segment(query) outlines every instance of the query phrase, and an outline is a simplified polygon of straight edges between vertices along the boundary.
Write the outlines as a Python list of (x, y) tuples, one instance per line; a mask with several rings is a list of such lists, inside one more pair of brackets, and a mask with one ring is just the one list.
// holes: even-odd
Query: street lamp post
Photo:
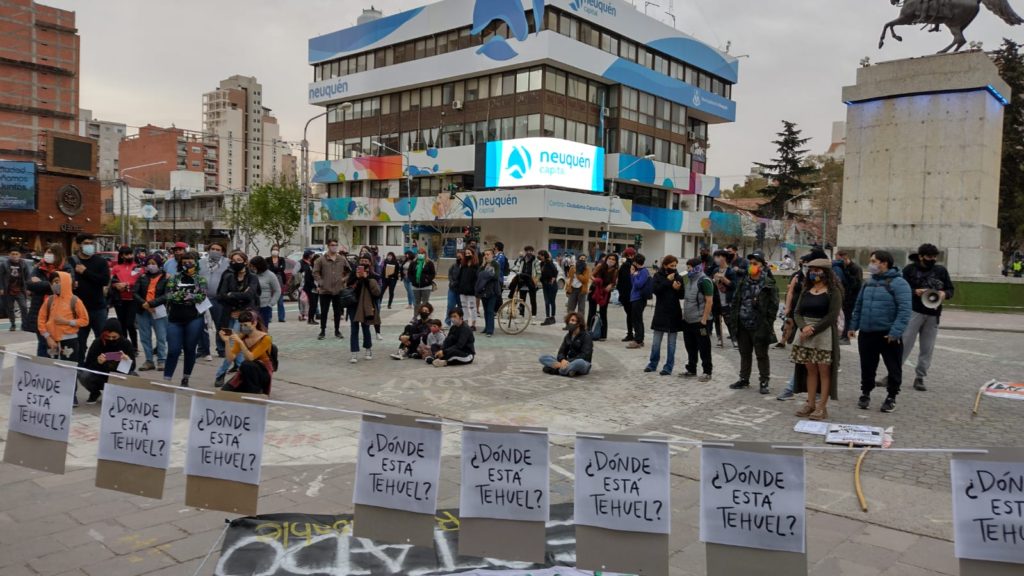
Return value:
[(386, 145), (378, 141), (372, 141), (372, 145), (395, 153), (403, 157), (405, 164), (405, 173), (407, 185), (406, 197), (407, 201), (407, 232), (403, 240), (403, 250), (408, 251), (410, 247), (413, 229), (412, 225), (411, 180), (411, 160), (407, 154)]
[(606, 234), (605, 247), (605, 254), (609, 253), (609, 249), (611, 230), (611, 220), (613, 199), (618, 198), (615, 193), (617, 178), (624, 172), (634, 165), (644, 160), (654, 160), (655, 154), (648, 154), (638, 158), (628, 165), (616, 171), (616, 178), (612, 179), (609, 194), (608, 210)]
[(119, 170), (118, 173), (119, 193), (121, 201), (121, 218), (122, 242), (130, 246), (132, 242), (131, 233), (131, 227), (128, 221), (130, 218), (130, 211), (128, 187), (123, 178), (126, 173), (132, 170), (159, 165), (167, 164), (167, 161), (160, 161), (134, 166)]
[[(309, 162), (308, 131), (309, 125), (315, 120), (328, 114), (329, 109), (312, 117), (306, 122), (301, 143), (302, 181), (302, 204), (300, 208), (300, 216), (302, 220), (300, 224), (300, 233), (301, 247), (304, 251), (308, 244), (308, 206), (310, 199), (311, 192), (309, 170)], [(351, 109), (353, 103), (349, 102), (343, 102), (338, 107), (339, 110), (344, 111)]]

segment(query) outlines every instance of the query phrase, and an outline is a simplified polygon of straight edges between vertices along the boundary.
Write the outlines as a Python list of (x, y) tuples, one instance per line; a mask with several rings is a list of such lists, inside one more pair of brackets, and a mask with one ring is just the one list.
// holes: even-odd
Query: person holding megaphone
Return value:
[(936, 263), (939, 251), (935, 244), (925, 243), (918, 248), (916, 255), (911, 255), (911, 263), (903, 269), (903, 277), (910, 284), (912, 291), (912, 316), (903, 336), (903, 363), (909, 357), (920, 335), (920, 348), (915, 370), (914, 389), (920, 391), (926, 391), (925, 381), (934, 349), (943, 302), (954, 297), (954, 287), (947, 269), (943, 266)]

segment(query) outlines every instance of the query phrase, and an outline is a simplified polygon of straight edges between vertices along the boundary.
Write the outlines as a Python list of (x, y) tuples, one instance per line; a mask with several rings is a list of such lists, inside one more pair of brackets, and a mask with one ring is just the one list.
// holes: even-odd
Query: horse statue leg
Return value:
[(879, 49), (881, 49), (884, 45), (885, 36), (887, 31), (890, 32), (893, 39), (902, 42), (902, 37), (896, 34), (895, 27), (914, 23), (914, 17), (909, 15), (904, 15), (902, 13), (900, 17), (886, 24), (883, 28), (882, 35), (879, 42)]

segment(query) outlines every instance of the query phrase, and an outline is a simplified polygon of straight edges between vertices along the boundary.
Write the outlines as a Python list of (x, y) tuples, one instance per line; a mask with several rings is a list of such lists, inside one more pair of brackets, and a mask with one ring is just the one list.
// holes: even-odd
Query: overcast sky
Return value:
[[(40, 0), (47, 4), (76, 11), (81, 40), (81, 107), (93, 110), (95, 117), (136, 127), (149, 123), (201, 130), (202, 93), (215, 88), (220, 80), (234, 74), (255, 75), (263, 85), (263, 104), (273, 109), (285, 139), (300, 142), (305, 121), (323, 109), (306, 104), (307, 88), (313, 73), (307, 62), (307, 39), (353, 25), (361, 9), (372, 3), (387, 15), (426, 3), (422, 0), (68, 0)], [(743, 179), (753, 161), (768, 161), (775, 151), (771, 142), (783, 119), (797, 122), (811, 140), (812, 152), (822, 152), (829, 146), (832, 121), (845, 119), (845, 106), (840, 102), (841, 86), (854, 83), (858, 62), (867, 55), (874, 62), (934, 53), (951, 42), (949, 32), (928, 33), (911, 26), (898, 29), (905, 42), (888, 41), (883, 51), (876, 48), (882, 25), (899, 14), (888, 0), (675, 0), (676, 27), (720, 49), (732, 40), (731, 54), (742, 55), (739, 82), (732, 92), (739, 109), (736, 123), (711, 127), (708, 174), (721, 176), (727, 186)], [(1024, 43), (1024, 29), (1010, 27), (984, 9), (966, 33), (968, 40), (981, 41), (987, 51), (997, 47), (1004, 36)], [(309, 127), (312, 159), (322, 158), (325, 146), (323, 119)], [(661, 8), (649, 7), (649, 14), (665, 21), (669, 0), (657, 0)], [(1024, 13), (1024, 3), (1017, 1), (1016, 9)]]

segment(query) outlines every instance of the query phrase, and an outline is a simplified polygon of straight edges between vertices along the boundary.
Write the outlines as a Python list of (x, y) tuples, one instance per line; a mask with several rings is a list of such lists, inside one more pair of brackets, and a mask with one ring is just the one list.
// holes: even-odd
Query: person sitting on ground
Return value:
[(229, 363), (234, 363), (236, 356), (242, 355), (243, 360), (235, 376), (223, 385), (222, 390), (241, 393), (264, 394), (269, 396), (270, 392), (273, 372), (272, 353), (273, 345), (271, 336), (265, 332), (252, 311), (245, 310), (238, 315), (239, 331), (234, 333), (229, 329), (220, 330), (219, 335), (228, 349), (226, 358)]
[(451, 326), (443, 344), (442, 349), (435, 354), (432, 365), (436, 367), (442, 367), (450, 365), (470, 364), (474, 359), (475, 353), (473, 332), (464, 322), (464, 314), (461, 308), (455, 308), (450, 315)]
[(428, 331), (426, 335), (422, 338), (417, 346), (417, 351), (411, 357), (422, 358), (429, 364), (434, 361), (434, 355), (442, 350), (446, 336), (443, 330), (443, 324), (441, 320), (437, 319), (430, 319), (427, 323)]
[(556, 356), (547, 355), (541, 356), (539, 360), (543, 367), (543, 371), (548, 374), (572, 377), (589, 374), (592, 366), (593, 343), (591, 334), (585, 329), (582, 315), (574, 311), (566, 315), (565, 319), (567, 332)]
[(401, 360), (405, 358), (412, 358), (419, 353), (417, 351), (419, 345), (430, 331), (429, 328), (430, 317), (433, 311), (433, 307), (429, 302), (420, 306), (418, 315), (407, 325), (400, 336), (400, 343), (398, 351), (392, 354), (391, 357), (396, 360)]
[(103, 327), (99, 339), (94, 340), (86, 353), (84, 368), (93, 372), (80, 372), (78, 379), (79, 383), (90, 393), (85, 404), (95, 404), (99, 399), (109, 377), (97, 373), (108, 373), (116, 372), (122, 360), (126, 359), (131, 362), (125, 374), (135, 374), (135, 349), (129, 338), (125, 337), (121, 324), (116, 318), (108, 318)]

